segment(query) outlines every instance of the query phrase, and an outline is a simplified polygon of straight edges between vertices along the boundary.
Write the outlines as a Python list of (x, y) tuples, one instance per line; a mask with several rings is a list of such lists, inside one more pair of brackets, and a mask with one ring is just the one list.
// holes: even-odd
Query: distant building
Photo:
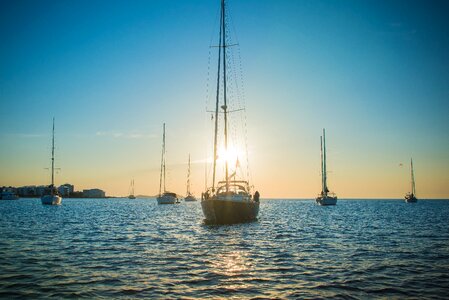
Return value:
[(19, 196), (24, 197), (35, 197), (36, 195), (36, 186), (25, 186), (17, 188), (17, 192)]
[(63, 185), (61, 186), (59, 186), (57, 190), (58, 190), (59, 195), (64, 196), (62, 197), (66, 197), (70, 195), (69, 188), (67, 186)]
[[(74, 185), (66, 183), (57, 188), (58, 192), (62, 197), (87, 198), (105, 198), (106, 196), (105, 191), (98, 189), (86, 189), (82, 191), (74, 191)], [(49, 190), (49, 185), (42, 185), (40, 186), (23, 186), (18, 188), (10, 186), (9, 187), (5, 186), (0, 187), (0, 195), (2, 192), (6, 192), (23, 197), (41, 197), (46, 194)]]
[(60, 186), (59, 185), (58, 191), (61, 196), (66, 197), (72, 195), (74, 191), (74, 185), (72, 185), (67, 183)]
[(44, 195), (47, 189), (47, 186), (37, 186), (35, 189), (35, 196), (39, 196), (40, 197)]
[(17, 188), (17, 194), (21, 197), (39, 197), (43, 196), (48, 188), (48, 186), (23, 186)]
[(5, 186), (1, 188), (0, 199), (5, 200), (15, 200), (19, 198), (17, 195), (17, 189), (14, 187), (5, 187)]
[(4, 186), (1, 188), (1, 192), (6, 192), (14, 194), (17, 194), (17, 189), (14, 187), (10, 186), (8, 187)]
[(86, 189), (84, 190), (83, 191), (83, 197), (90, 198), (104, 198), (105, 196), (105, 192), (103, 190), (99, 189)]

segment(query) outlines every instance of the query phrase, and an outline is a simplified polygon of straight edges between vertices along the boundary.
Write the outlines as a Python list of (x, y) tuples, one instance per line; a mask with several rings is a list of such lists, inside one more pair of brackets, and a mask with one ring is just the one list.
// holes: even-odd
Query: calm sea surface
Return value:
[(336, 207), (319, 207), (310, 200), (261, 200), (259, 221), (245, 224), (222, 226), (204, 226), (200, 202), (158, 206), (154, 199), (64, 199), (60, 207), (42, 206), (39, 199), (21, 199), (17, 201), (0, 201), (0, 298), (38, 298), (42, 297), (97, 298), (295, 298), (448, 298), (449, 290), (449, 201), (420, 201), (413, 205), (397, 200), (339, 200)]

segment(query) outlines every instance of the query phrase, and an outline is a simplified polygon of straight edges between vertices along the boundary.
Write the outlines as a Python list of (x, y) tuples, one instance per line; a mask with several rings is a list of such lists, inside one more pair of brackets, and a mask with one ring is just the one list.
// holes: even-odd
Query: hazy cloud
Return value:
[(155, 138), (158, 136), (154, 134), (147, 134), (132, 132), (133, 133), (128, 133), (113, 131), (97, 131), (95, 136), (109, 137), (121, 139), (150, 139)]
[(19, 133), (15, 133), (13, 134), (5, 134), (3, 135), (8, 137), (23, 138), (38, 138), (46, 136), (48, 136), (49, 135), (37, 134)]

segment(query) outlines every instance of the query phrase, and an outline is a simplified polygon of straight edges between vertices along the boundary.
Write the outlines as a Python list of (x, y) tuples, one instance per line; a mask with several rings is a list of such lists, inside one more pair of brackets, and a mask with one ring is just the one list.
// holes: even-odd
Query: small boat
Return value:
[(405, 196), (405, 202), (408, 203), (415, 203), (419, 200), (416, 197), (415, 182), (414, 177), (413, 162), (411, 158), (411, 192), (407, 193)]
[(184, 199), (184, 201), (189, 202), (193, 202), (197, 201), (196, 197), (192, 195), (187, 195)]
[(10, 190), (7, 189), (2, 191), (0, 199), (3, 200), (18, 200), (19, 198), (20, 197), (11, 190)]
[(325, 129), (323, 129), (323, 136), (320, 137), (321, 143), (321, 163), (322, 185), (322, 190), (318, 197), (316, 199), (316, 203), (323, 206), (334, 205), (336, 205), (337, 201), (337, 197), (334, 193), (330, 193), (327, 184), (327, 180), (326, 157), (326, 150), (325, 133)]
[(223, 123), (222, 127), (224, 131), (223, 138), (224, 154), (228, 153), (229, 148), (228, 139), (228, 114), (233, 111), (228, 111), (228, 102), (227, 95), (228, 91), (226, 70), (227, 66), (228, 47), (233, 46), (228, 40), (227, 35), (225, 1), (221, 0), (220, 32), (218, 50), (218, 64), (216, 98), (214, 116), (215, 120), (214, 133), (213, 166), (213, 171), (212, 186), (202, 193), (201, 202), (202, 210), (207, 224), (232, 224), (252, 221), (256, 220), (259, 212), (259, 199), (260, 195), (257, 191), (252, 195), (248, 180), (236, 180), (235, 177), (236, 172), (229, 176), (229, 163), (228, 158), (224, 158), (225, 170), (225, 179), (216, 183), (217, 155), (218, 124), (219, 114), (223, 114)]
[(193, 194), (191, 193), (190, 188), (190, 153), (189, 156), (188, 165), (187, 182), (187, 194), (185, 198), (184, 197), (184, 201), (188, 202), (192, 202), (197, 201), (197, 200)]
[(59, 205), (61, 204), (62, 198), (58, 193), (58, 192), (54, 184), (54, 149), (55, 151), (54, 143), (54, 139), (55, 120), (53, 117), (52, 138), (52, 147), (51, 168), (51, 183), (46, 190), (45, 195), (42, 196), (41, 199), (42, 204), (47, 205)]
[[(166, 190), (166, 175), (165, 154), (165, 122), (163, 125), (163, 136), (162, 153), (161, 164), (160, 183), (159, 194), (157, 198), (157, 203), (160, 204), (172, 204), (179, 203), (179, 201), (176, 193), (173, 193)], [(162, 181), (163, 183), (163, 193), (162, 190)]]
[(130, 185), (130, 192), (128, 198), (131, 199), (136, 199), (136, 197), (134, 195), (134, 179), (132, 179)]
[(174, 204), (179, 203), (179, 200), (176, 193), (174, 193), (166, 191), (157, 197), (158, 204)]
[(57, 188), (53, 186), (49, 186), (48, 189), (47, 195), (43, 195), (41, 198), (41, 200), (42, 204), (47, 205), (60, 205), (62, 200), (62, 199), (61, 195), (60, 197), (56, 189)]

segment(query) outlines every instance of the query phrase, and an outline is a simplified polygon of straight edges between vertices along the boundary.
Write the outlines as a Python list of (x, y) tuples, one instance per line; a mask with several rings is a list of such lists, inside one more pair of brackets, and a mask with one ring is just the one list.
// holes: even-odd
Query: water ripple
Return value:
[(204, 225), (200, 203), (183, 203), (179, 205), (158, 206), (154, 199), (111, 199), (107, 200), (85, 199), (64, 199), (64, 204), (58, 207), (41, 206), (39, 199), (22, 199), (18, 201), (0, 201), (0, 298), (39, 298), (44, 297), (67, 298), (162, 298), (166, 299), (225, 298), (235, 299), (336, 298), (346, 299), (385, 298), (421, 298), (444, 299), (449, 281), (449, 201), (421, 201), (414, 205), (408, 205), (400, 201), (340, 201), (336, 207), (318, 207), (312, 201), (262, 200), (259, 221), (251, 223), (223, 226)]

